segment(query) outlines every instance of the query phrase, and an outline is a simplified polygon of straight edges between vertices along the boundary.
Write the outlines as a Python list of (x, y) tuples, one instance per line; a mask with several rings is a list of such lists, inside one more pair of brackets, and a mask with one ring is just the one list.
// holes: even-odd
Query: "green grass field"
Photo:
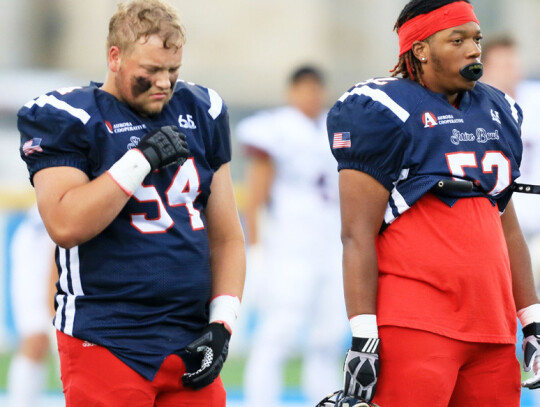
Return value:
[[(245, 358), (241, 357), (230, 357), (225, 364), (222, 373), (222, 379), (227, 389), (236, 389), (240, 390), (242, 386), (245, 362)], [(284, 378), (287, 388), (298, 388), (300, 384), (301, 358), (293, 358), (287, 364), (284, 374)], [(58, 372), (53, 359), (50, 355), (47, 360), (48, 371), (47, 390), (57, 391), (61, 391), (61, 384)], [(6, 389), (7, 374), (9, 365), (12, 355), (11, 353), (0, 353), (0, 389)]]

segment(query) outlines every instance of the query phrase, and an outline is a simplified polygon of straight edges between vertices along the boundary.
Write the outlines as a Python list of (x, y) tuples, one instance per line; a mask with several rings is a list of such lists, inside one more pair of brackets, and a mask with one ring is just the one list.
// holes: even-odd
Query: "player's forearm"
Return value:
[(510, 260), (512, 276), (512, 285), (516, 309), (518, 310), (538, 302), (538, 298), (536, 294), (535, 286), (529, 252), (524, 240), (522, 242), (516, 241), (508, 243), (508, 249)]
[(345, 301), (349, 318), (362, 314), (376, 314), (376, 307), (378, 280), (378, 266), (377, 257), (374, 240), (368, 238), (361, 240), (356, 239), (353, 237), (344, 236), (342, 240), (343, 242), (343, 273)]
[(530, 305), (538, 302), (538, 298), (536, 293), (530, 255), (526, 242), (518, 222), (512, 202), (510, 202), (501, 218), (504, 233), (507, 245), (512, 276), (512, 283), (514, 299), (517, 311)]
[(61, 247), (70, 248), (90, 240), (102, 231), (111, 223), (128, 201), (129, 197), (112, 179), (109, 175), (105, 174), (92, 181), (75, 187), (56, 197), (40, 197), (40, 195), (47, 195), (46, 191), (38, 194), (38, 205), (42, 199), (48, 203), (39, 206), (47, 229), (52, 239)]
[(235, 296), (241, 299), (243, 291), (245, 276), (245, 246), (243, 237), (241, 234), (211, 246), (210, 263), (212, 275), (212, 297), (223, 295), (228, 295)]

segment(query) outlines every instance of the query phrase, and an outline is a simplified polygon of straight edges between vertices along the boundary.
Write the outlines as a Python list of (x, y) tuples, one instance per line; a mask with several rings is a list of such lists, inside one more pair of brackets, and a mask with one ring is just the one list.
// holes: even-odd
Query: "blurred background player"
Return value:
[[(302, 66), (292, 73), (288, 88), (288, 105), (258, 113), (241, 121), (237, 128), (237, 135), (250, 159), (247, 171), (247, 203), (245, 218), (249, 251), (260, 247), (263, 267), (259, 270), (251, 268), (248, 274), (249, 287), (246, 291), (249, 304), (255, 303), (259, 312), (251, 349), (244, 376), (246, 406), (274, 406), (282, 391), (282, 378), (285, 361), (299, 349), (302, 355), (302, 390), (310, 401), (315, 401), (323, 391), (331, 392), (338, 382), (346, 324), (342, 302), (341, 265), (341, 249), (339, 243), (339, 214), (335, 165), (328, 151), (326, 136), (325, 88), (322, 73), (313, 66)], [(267, 213), (264, 224), (260, 225), (261, 213)]]
[(50, 348), (50, 336), (55, 344), (54, 335), (50, 335), (54, 329), (52, 323), (53, 305), (52, 278), (57, 277), (56, 268), (54, 264), (54, 244), (50, 238), (44, 226), (36, 206), (33, 206), (27, 213), (24, 219), (15, 232), (11, 248), (12, 269), (11, 280), (11, 290), (13, 305), (14, 320), (19, 339), (19, 348), (12, 360), (9, 368), (7, 388), (8, 402), (8, 407), (35, 407), (39, 405), (38, 399), (45, 386), (47, 369), (46, 364), (46, 357)]
[[(516, 41), (510, 36), (505, 33), (485, 39), (482, 48), (482, 61), (484, 65), (484, 73), (481, 80), (501, 90), (516, 100), (523, 111), (522, 137), (523, 147), (523, 155), (518, 182), (534, 184), (540, 184), (540, 81), (526, 80), (521, 56)], [(540, 291), (540, 212), (538, 208), (540, 204), (540, 198), (534, 195), (517, 193), (513, 195), (513, 199), (517, 215), (523, 232), (529, 245), (535, 276), (537, 291)]]

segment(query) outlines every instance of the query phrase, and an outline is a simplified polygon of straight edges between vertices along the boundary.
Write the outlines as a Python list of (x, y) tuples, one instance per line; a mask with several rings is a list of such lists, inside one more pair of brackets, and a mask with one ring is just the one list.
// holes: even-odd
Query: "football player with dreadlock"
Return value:
[[(357, 84), (340, 98), (328, 115), (329, 140), (340, 171), (340, 187), (345, 297), (353, 338), (344, 366), (345, 381), (343, 395), (336, 405), (361, 405), (362, 400), (383, 406), (450, 407), (501, 405), (518, 407), (520, 398), (520, 368), (515, 354), (516, 314), (524, 326), (525, 368), (534, 370), (535, 376), (522, 385), (533, 388), (540, 386), (539, 362), (540, 306), (534, 287), (529, 254), (513, 207), (511, 183), (519, 176), (522, 148), (520, 133), (523, 112), (511, 97), (492, 87), (478, 81), (482, 75), (480, 26), (469, 1), (435, 0), (412, 0), (403, 9), (396, 24), (400, 47), (399, 60), (391, 77), (373, 79)], [(475, 188), (446, 191), (445, 196), (432, 188), (442, 180), (474, 183)]]

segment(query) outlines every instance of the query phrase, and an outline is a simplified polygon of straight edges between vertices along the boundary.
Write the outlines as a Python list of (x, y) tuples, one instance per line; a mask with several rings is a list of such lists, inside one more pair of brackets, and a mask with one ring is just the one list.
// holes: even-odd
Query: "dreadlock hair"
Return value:
[[(470, 4), (470, 0), (411, 0), (405, 6), (401, 12), (395, 24), (394, 29), (396, 32), (408, 21), (420, 15), (425, 14), (452, 3), (459, 1), (464, 1)], [(398, 64), (390, 71), (393, 77), (399, 75), (400, 75), (404, 78), (408, 78), (421, 84), (423, 83), (419, 75), (423, 73), (422, 65), (418, 59), (414, 56), (412, 49), (411, 49), (399, 57)]]

